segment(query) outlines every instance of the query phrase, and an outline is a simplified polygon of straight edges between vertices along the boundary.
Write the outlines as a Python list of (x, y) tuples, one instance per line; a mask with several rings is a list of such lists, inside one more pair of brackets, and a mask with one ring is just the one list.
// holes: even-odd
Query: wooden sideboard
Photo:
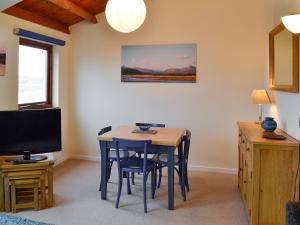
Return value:
[(275, 132), (286, 136), (287, 140), (273, 140), (262, 138), (263, 130), (259, 124), (251, 122), (238, 122), (239, 132), (239, 141), (238, 145), (239, 153), (239, 163), (238, 184), (247, 213), (250, 225), (285, 225), (285, 206), (287, 201), (294, 200), (299, 200), (299, 142), (278, 128)]

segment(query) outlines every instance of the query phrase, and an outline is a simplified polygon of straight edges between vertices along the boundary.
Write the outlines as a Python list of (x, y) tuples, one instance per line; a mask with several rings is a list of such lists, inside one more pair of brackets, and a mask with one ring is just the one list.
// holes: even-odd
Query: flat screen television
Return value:
[(37, 154), (61, 151), (61, 109), (57, 108), (51, 109), (31, 110), (9, 111), (0, 111), (0, 155), (23, 155), (24, 159), (30, 159), (30, 154)]

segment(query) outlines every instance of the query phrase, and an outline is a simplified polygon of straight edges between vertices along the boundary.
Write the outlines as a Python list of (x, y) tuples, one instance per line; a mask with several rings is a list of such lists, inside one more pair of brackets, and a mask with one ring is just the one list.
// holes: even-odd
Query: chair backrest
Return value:
[(188, 162), (188, 159), (190, 146), (191, 132), (188, 130), (186, 130), (186, 134), (183, 137), (183, 156), (186, 163)]
[(120, 155), (119, 151), (121, 150), (125, 151), (129, 149), (131, 150), (144, 148), (143, 149), (144, 156), (143, 167), (143, 171), (146, 171), (147, 165), (147, 159), (148, 149), (149, 145), (153, 142), (150, 140), (132, 140), (124, 139), (114, 138), (111, 140), (113, 140), (116, 150), (117, 162), (119, 170), (120, 168)]
[(102, 128), (98, 133), (98, 135), (103, 135), (103, 134), (108, 132), (112, 130), (112, 126), (107, 126), (109, 127)]
[(154, 127), (158, 127), (165, 128), (165, 124), (161, 124), (151, 123), (137, 123), (134, 125), (139, 126), (145, 126)]

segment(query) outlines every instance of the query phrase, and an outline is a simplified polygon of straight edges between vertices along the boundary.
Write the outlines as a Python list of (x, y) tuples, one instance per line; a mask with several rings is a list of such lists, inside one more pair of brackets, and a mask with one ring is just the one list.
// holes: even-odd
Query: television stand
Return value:
[(5, 157), (0, 157), (0, 212), (4, 211), (6, 208), (8, 212), (11, 210), (10, 203), (10, 195), (9, 180), (13, 179), (14, 180), (19, 179), (30, 176), (36, 176), (37, 171), (43, 171), (45, 174), (44, 180), (45, 178), (46, 198), (46, 207), (50, 207), (54, 206), (53, 183), (53, 172), (54, 160), (49, 160), (39, 161), (35, 163), (27, 164), (12, 164), (11, 162), (7, 162)]
[(27, 164), (31, 163), (35, 163), (39, 162), (35, 160), (30, 160), (18, 159), (14, 159), (16, 160), (11, 160), (11, 163), (15, 165), (20, 164)]

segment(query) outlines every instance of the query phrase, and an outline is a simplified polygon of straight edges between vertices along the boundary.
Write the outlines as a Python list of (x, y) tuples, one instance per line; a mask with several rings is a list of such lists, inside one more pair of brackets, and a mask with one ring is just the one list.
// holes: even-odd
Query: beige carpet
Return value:
[(108, 200), (103, 202), (100, 198), (100, 192), (98, 192), (100, 163), (75, 160), (70, 160), (55, 169), (55, 190), (56, 206), (51, 208), (35, 212), (31, 210), (21, 211), (15, 215), (58, 225), (247, 225), (245, 210), (239, 193), (237, 187), (237, 179), (235, 175), (231, 175), (197, 172), (190, 172), (190, 180), (191, 192), (189, 193), (187, 202), (182, 202), (178, 183), (176, 181), (175, 190), (175, 210), (171, 211), (167, 210), (167, 181), (165, 176), (161, 188), (157, 190), (156, 197), (153, 201), (149, 194), (148, 203), (148, 214), (143, 214), (141, 179), (138, 175), (136, 179), (136, 184), (132, 189), (133, 194), (129, 197), (126, 193), (125, 184), (121, 198), (119, 210), (114, 208), (117, 186), (115, 175), (108, 186)]

